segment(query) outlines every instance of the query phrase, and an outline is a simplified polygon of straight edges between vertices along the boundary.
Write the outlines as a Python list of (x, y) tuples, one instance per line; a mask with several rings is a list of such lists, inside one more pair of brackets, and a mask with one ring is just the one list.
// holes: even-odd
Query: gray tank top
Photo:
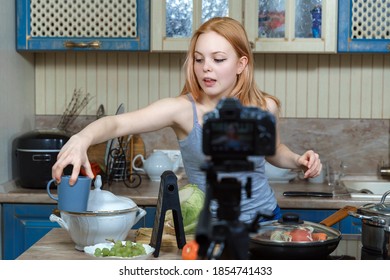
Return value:
[[(248, 158), (255, 163), (255, 171), (241, 172), (218, 173), (218, 178), (227, 177), (233, 177), (240, 181), (244, 185), (250, 176), (252, 180), (252, 198), (246, 198), (246, 193), (244, 188), (242, 188), (241, 207), (240, 221), (247, 223), (252, 221), (258, 212), (268, 215), (272, 215), (273, 210), (277, 207), (277, 202), (273, 191), (268, 182), (268, 180), (265, 175), (265, 158), (262, 156), (252, 156)], [(184, 139), (178, 141), (182, 156), (184, 168), (190, 183), (198, 185), (200, 189), (204, 191), (206, 187), (206, 173), (200, 170), (200, 166), (205, 162), (206, 158), (202, 150), (202, 127), (198, 121), (196, 106), (191, 94), (186, 94), (192, 104), (193, 114), (193, 127), (188, 136)]]

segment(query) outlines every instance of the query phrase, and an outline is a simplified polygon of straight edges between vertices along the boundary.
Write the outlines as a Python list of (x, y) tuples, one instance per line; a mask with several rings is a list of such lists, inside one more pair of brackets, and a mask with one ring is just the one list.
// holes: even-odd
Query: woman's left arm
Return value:
[(319, 175), (322, 169), (322, 165), (318, 154), (312, 150), (307, 151), (301, 155), (299, 155), (289, 149), (286, 145), (282, 144), (280, 139), (279, 132), (278, 117), (279, 109), (276, 104), (273, 100), (267, 99), (267, 104), (269, 111), (275, 115), (277, 120), (276, 127), (276, 147), (275, 154), (271, 156), (266, 157), (267, 161), (276, 166), (282, 168), (287, 168), (294, 169), (301, 168), (304, 172), (304, 177), (307, 178), (315, 177)]

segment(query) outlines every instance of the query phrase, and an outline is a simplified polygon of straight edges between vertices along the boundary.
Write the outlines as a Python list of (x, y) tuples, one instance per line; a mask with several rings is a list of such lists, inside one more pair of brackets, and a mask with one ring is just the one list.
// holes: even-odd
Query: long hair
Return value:
[(215, 17), (203, 23), (193, 35), (191, 39), (184, 66), (186, 77), (186, 81), (180, 95), (184, 95), (190, 92), (197, 101), (201, 98), (202, 90), (196, 78), (194, 70), (194, 58), (195, 48), (199, 35), (212, 31), (213, 31), (225, 38), (233, 47), (238, 57), (246, 56), (248, 60), (248, 64), (242, 72), (237, 78), (237, 82), (229, 97), (237, 97), (244, 106), (255, 105), (263, 109), (266, 109), (266, 104), (265, 97), (268, 97), (274, 100), (280, 108), (280, 102), (276, 97), (261, 91), (256, 84), (254, 78), (254, 58), (246, 32), (243, 26), (237, 21), (228, 17)]

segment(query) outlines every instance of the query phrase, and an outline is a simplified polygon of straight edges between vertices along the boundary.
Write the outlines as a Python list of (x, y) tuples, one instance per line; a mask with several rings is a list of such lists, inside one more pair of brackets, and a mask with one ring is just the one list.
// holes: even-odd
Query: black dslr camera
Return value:
[[(218, 178), (218, 172), (253, 171), (254, 163), (246, 158), (250, 156), (263, 155), (273, 155), (275, 151), (275, 117), (270, 113), (255, 107), (244, 107), (236, 98), (227, 98), (220, 101), (215, 110), (204, 116), (203, 133), (203, 153), (210, 157), (201, 168), (206, 174), (206, 190), (205, 203), (199, 218), (196, 234), (196, 239), (199, 245), (198, 257), (202, 259), (248, 259), (249, 232), (256, 230), (258, 221), (262, 215), (258, 215), (250, 225), (242, 223), (239, 219), (241, 211), (240, 204), (243, 186), (248, 198), (251, 197), (251, 178), (247, 178), (247, 182), (242, 186), (242, 182), (233, 177)], [(211, 201), (217, 201), (216, 218), (211, 214), (210, 209)]]
[(271, 155), (275, 153), (275, 117), (271, 114), (256, 107), (246, 107), (242, 106), (238, 99), (232, 98), (225, 98), (220, 101), (214, 111), (208, 113), (204, 116), (203, 135), (203, 153), (212, 157), (212, 161), (220, 162), (226, 160), (244, 160), (251, 155)]

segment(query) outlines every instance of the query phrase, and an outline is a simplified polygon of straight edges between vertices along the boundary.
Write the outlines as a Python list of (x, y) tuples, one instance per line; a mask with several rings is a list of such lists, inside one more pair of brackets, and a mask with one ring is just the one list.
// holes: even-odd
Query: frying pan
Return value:
[[(319, 223), (315, 223), (307, 221), (300, 220), (298, 215), (291, 213), (284, 214), (282, 219), (275, 221), (262, 223), (257, 233), (250, 235), (249, 250), (251, 258), (256, 259), (293, 260), (326, 259), (336, 249), (342, 237), (341, 232), (331, 226), (348, 216), (348, 212), (358, 210), (354, 207), (350, 206), (346, 206)], [(271, 235), (277, 231), (290, 231), (299, 227), (312, 227), (316, 233), (324, 233), (328, 236), (326, 240), (316, 241), (287, 241), (271, 240)]]

